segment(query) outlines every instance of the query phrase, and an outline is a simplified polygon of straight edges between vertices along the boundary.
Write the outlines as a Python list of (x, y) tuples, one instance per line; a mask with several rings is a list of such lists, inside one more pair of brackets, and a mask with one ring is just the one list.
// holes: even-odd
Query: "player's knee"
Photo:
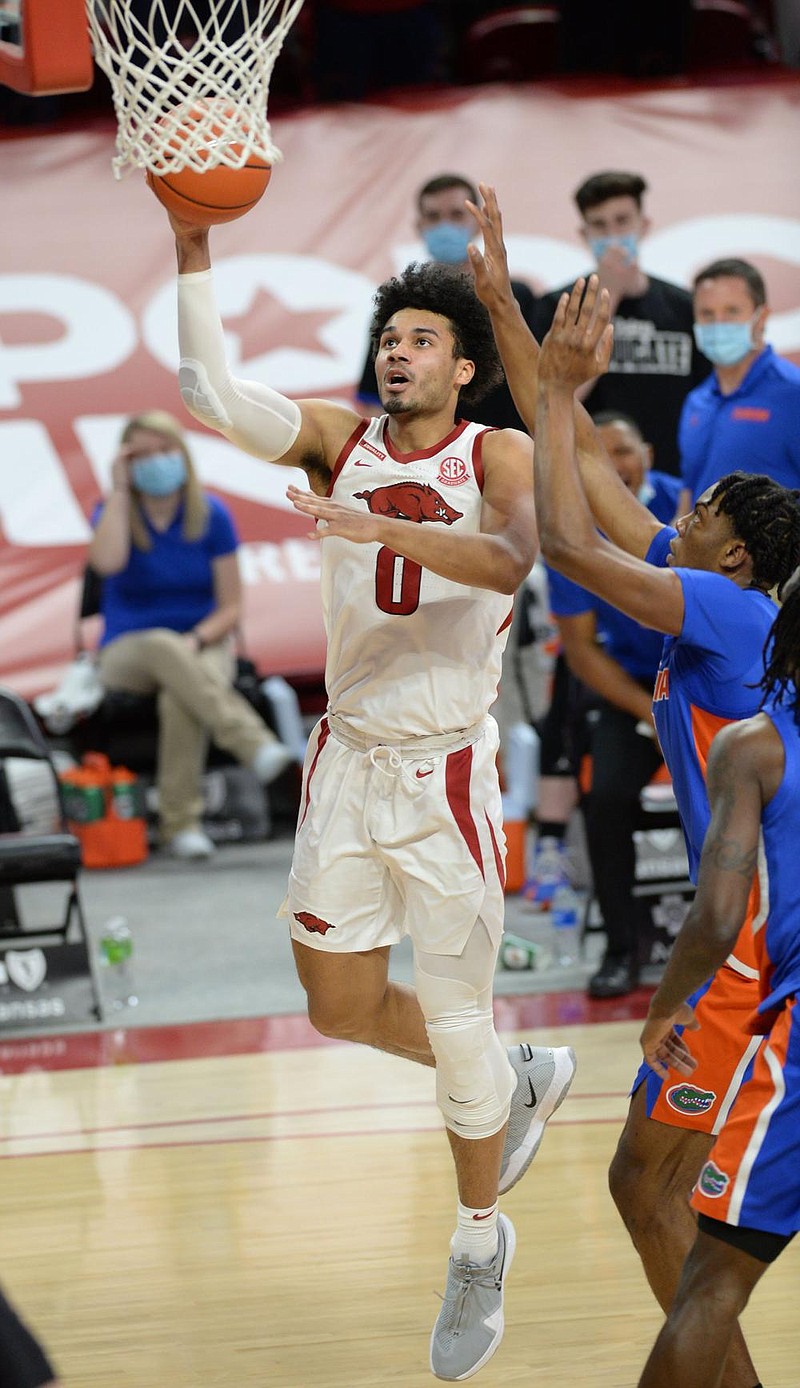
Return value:
[(704, 1318), (724, 1319), (731, 1323), (738, 1319), (746, 1307), (755, 1280), (749, 1262), (743, 1263), (728, 1242), (707, 1237), (701, 1231), (691, 1246), (684, 1262), (674, 1300), (676, 1312), (688, 1304), (696, 1308), (705, 1304), (707, 1310), (702, 1313)]
[(494, 1033), (492, 1015), (488, 1013), (470, 1016), (446, 1017), (426, 1024), (437, 1067), (437, 1101), (447, 1127), (461, 1137), (475, 1140), (487, 1138), (498, 1132), (507, 1121), (514, 1081), (505, 1051)]
[(663, 1196), (663, 1189), (660, 1185), (658, 1175), (624, 1129), (609, 1167), (608, 1176), (609, 1189), (613, 1200), (626, 1225), (658, 1211), (659, 1196)]
[(478, 1140), (492, 1136), (502, 1128), (507, 1120), (515, 1081), (505, 1050), (496, 1035), (491, 1008), (481, 1007), (476, 991), (462, 981), (422, 974), (417, 970), (417, 989), (437, 1070), (437, 1101), (448, 1128), (461, 1137)]
[(609, 1165), (608, 1176), (609, 1189), (613, 1200), (620, 1213), (624, 1214), (625, 1210), (633, 1201), (638, 1181), (642, 1173), (634, 1167), (630, 1160), (629, 1154), (624, 1148), (621, 1140)]

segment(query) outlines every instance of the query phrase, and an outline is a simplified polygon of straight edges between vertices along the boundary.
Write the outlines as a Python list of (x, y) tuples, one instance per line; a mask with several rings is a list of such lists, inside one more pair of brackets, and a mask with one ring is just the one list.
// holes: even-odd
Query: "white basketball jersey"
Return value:
[[(328, 643), (326, 678), (330, 710), (371, 741), (395, 743), (462, 730), (482, 720), (496, 697), (513, 602), (510, 596), (450, 581), (376, 543), (360, 545), (333, 536), (322, 543), (322, 596)], [(405, 523), (450, 526), (469, 534), (479, 533), (483, 484), (482, 447), (485, 426), (462, 421), (435, 447), (419, 453), (399, 454), (390, 443), (386, 415), (360, 424), (345, 445), (334, 467), (329, 494), (342, 503), (366, 507), (374, 514), (405, 519)]]

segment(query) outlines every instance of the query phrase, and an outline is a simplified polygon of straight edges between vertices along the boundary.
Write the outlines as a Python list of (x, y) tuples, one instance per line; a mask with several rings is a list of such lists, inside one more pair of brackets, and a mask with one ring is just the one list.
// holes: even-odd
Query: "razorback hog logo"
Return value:
[(336, 928), (333, 925), (308, 912), (299, 912), (295, 914), (295, 919), (310, 933), (318, 933), (324, 936), (330, 930)]
[(428, 484), (408, 482), (402, 482), (354, 494), (357, 499), (365, 499), (372, 514), (409, 520), (415, 522), (440, 522), (450, 525), (464, 514), (453, 509), (435, 489)]
[(716, 1099), (715, 1091), (704, 1091), (692, 1085), (684, 1083), (670, 1089), (666, 1096), (668, 1104), (681, 1114), (702, 1114), (708, 1112), (712, 1107)]

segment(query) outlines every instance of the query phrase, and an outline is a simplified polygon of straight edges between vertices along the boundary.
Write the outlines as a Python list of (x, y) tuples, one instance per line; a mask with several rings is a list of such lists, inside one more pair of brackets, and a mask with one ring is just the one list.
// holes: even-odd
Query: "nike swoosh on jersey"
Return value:
[(426, 771), (419, 769), (416, 772), (416, 778), (421, 779), (433, 774), (434, 767)]

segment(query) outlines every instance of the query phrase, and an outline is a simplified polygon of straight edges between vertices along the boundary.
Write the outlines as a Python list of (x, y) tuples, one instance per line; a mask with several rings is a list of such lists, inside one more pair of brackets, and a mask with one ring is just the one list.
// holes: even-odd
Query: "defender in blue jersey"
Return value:
[(786, 587), (763, 686), (766, 694), (763, 712), (723, 731), (715, 741), (708, 764), (708, 793), (712, 817), (703, 850), (697, 892), (649, 1010), (641, 1041), (645, 1059), (665, 1076), (672, 1069), (692, 1077), (695, 1063), (681, 1028), (697, 1025), (685, 998), (712, 971), (722, 965), (747, 914), (752, 874), (757, 871), (761, 884), (762, 910), (756, 924), (761, 1000), (752, 1027), (767, 1037), (701, 1172), (691, 1202), (699, 1217), (699, 1228), (669, 1315), (640, 1379), (640, 1388), (665, 1388), (691, 1383), (694, 1388), (715, 1388), (738, 1321), (758, 1280), (800, 1228), (800, 1174), (796, 1157), (800, 1141), (800, 1018), (796, 1006), (800, 975), (800, 707), (800, 569)]
[[(574, 399), (574, 390), (606, 369), (612, 338), (607, 299), (595, 277), (577, 283), (569, 301), (564, 295), (541, 353), (514, 309), (509, 294), (500, 216), (492, 189), (482, 189), (485, 255), (471, 251), (477, 291), (489, 309), (507, 376), (521, 414), (536, 436), (535, 495), (543, 554), (555, 567), (632, 617), (668, 636), (655, 690), (656, 715), (676, 763), (670, 767), (696, 862), (709, 816), (702, 787), (712, 731), (758, 710), (758, 683), (763, 672), (762, 651), (776, 610), (768, 594), (785, 583), (800, 561), (800, 496), (761, 476), (730, 475), (704, 494), (674, 529), (662, 527), (628, 492), (602, 457), (590, 419)], [(750, 1062), (753, 1040), (742, 1028), (757, 1004), (755, 965), (741, 966), (738, 956), (720, 970), (701, 1001), (702, 1031), (692, 1035), (692, 1050), (705, 1052), (690, 1086), (680, 1074), (657, 1080), (661, 1107), (656, 1114), (648, 1086), (637, 1081), (627, 1121), (610, 1172), (612, 1193), (643, 1261), (651, 1286), (665, 1311), (672, 1302), (685, 1256), (694, 1239), (697, 1224), (686, 1200), (710, 1151), (715, 1124), (721, 1125)], [(722, 1388), (753, 1388), (758, 1379), (740, 1332), (735, 1331), (721, 1383)], [(725, 626), (720, 626), (723, 590), (729, 609)], [(701, 726), (709, 743), (694, 739)], [(691, 739), (684, 748), (679, 732)]]

